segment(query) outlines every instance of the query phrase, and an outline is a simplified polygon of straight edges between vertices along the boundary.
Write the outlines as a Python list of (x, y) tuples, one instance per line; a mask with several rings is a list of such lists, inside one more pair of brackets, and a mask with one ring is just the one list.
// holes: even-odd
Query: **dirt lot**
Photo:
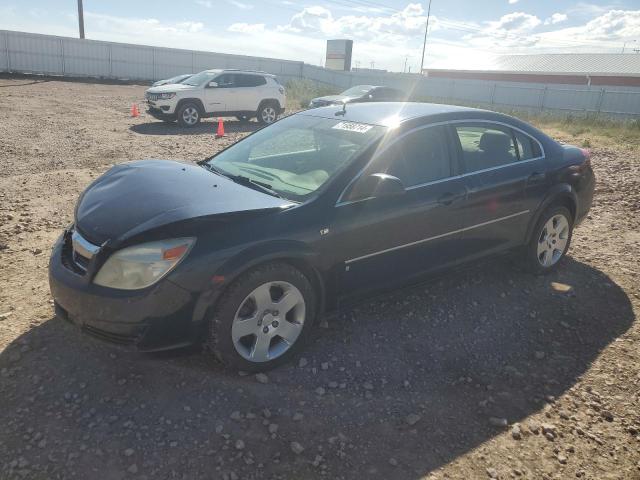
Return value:
[[(640, 479), (640, 161), (637, 147), (593, 136), (593, 161), (599, 184), (590, 218), (576, 230), (570, 256), (557, 273), (540, 279), (518, 271), (508, 258), (492, 259), (419, 286), (376, 299), (323, 322), (302, 360), (269, 373), (266, 383), (228, 371), (198, 352), (186, 351), (160, 355), (140, 354), (93, 340), (54, 316), (47, 281), (47, 262), (51, 244), (72, 218), (74, 204), (83, 187), (115, 163), (142, 158), (200, 159), (243, 136), (248, 128), (229, 121), (227, 139), (215, 140), (210, 120), (191, 132), (146, 117), (129, 118), (130, 103), (141, 98), (145, 87), (105, 85), (0, 78), (0, 384), (0, 478), (290, 479), (547, 478)], [(553, 134), (572, 143), (581, 140), (557, 129)], [(568, 292), (553, 286), (553, 281), (571, 286)]]

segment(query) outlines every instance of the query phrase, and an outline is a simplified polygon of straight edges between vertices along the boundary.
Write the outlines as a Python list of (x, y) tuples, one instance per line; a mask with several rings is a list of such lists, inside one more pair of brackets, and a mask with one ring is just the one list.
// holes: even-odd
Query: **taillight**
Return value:
[(586, 149), (582, 148), (580, 149), (584, 156), (585, 160), (585, 161), (589, 161), (591, 156), (591, 153), (589, 149)]

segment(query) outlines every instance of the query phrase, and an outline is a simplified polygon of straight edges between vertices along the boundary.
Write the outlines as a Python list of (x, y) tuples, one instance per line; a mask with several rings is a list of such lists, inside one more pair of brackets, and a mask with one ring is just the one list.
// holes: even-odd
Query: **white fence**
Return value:
[(301, 78), (303, 62), (189, 50), (174, 49), (109, 42), (0, 30), (0, 71), (81, 77), (85, 76), (114, 79), (152, 81), (167, 78), (184, 73), (194, 73), (211, 68), (234, 68), (260, 70), (275, 74), (284, 79)]
[(136, 45), (0, 30), (0, 71), (9, 72), (129, 80), (152, 81), (184, 73), (196, 72), (211, 68), (231, 68), (261, 70), (274, 74), (284, 81), (303, 78), (341, 90), (357, 84), (386, 85), (413, 92), (416, 97), (454, 103), (462, 102), (507, 108), (587, 114), (591, 113), (636, 118), (640, 117), (640, 88), (593, 87), (570, 85), (565, 86), (521, 83), (491, 82), (476, 80), (453, 80), (424, 77), (420, 75), (378, 72), (347, 72), (335, 71), (294, 61), (208, 52)]

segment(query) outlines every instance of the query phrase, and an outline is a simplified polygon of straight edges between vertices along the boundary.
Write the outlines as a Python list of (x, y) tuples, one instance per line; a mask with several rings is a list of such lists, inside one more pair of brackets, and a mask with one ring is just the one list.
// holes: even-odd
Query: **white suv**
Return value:
[(274, 75), (262, 72), (224, 69), (226, 70), (207, 70), (194, 75), (179, 84), (170, 84), (149, 88), (145, 94), (149, 107), (148, 113), (161, 120), (171, 122), (177, 120), (180, 125), (186, 127), (194, 127), (203, 117), (228, 116), (235, 116), (241, 121), (248, 121), (255, 116), (263, 124), (273, 123), (284, 110), (286, 97), (284, 87), (278, 83)]

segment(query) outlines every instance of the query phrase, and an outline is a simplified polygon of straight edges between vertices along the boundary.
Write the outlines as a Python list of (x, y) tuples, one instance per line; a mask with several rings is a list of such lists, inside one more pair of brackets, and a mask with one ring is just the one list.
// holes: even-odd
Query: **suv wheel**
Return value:
[(278, 117), (278, 107), (273, 103), (269, 102), (264, 104), (258, 109), (257, 115), (259, 122), (263, 124), (270, 124), (276, 121)]
[(226, 365), (244, 371), (254, 372), (268, 370), (288, 360), (301, 348), (311, 332), (315, 314), (316, 296), (313, 288), (306, 276), (290, 265), (283, 263), (271, 263), (251, 270), (244, 274), (227, 289), (217, 305), (210, 324), (209, 345), (214, 354)]
[(192, 103), (185, 103), (178, 109), (177, 118), (179, 125), (183, 127), (193, 127), (199, 123), (200, 119), (200, 112), (196, 104)]
[(573, 219), (571, 214), (568, 209), (562, 206), (556, 206), (548, 209), (544, 212), (537, 223), (530, 241), (526, 248), (525, 259), (528, 269), (534, 273), (541, 274), (549, 272), (555, 269), (568, 250), (572, 236), (573, 224)]
[(236, 117), (239, 122), (243, 123), (247, 123), (250, 121), (250, 117), (247, 115), (239, 115)]

